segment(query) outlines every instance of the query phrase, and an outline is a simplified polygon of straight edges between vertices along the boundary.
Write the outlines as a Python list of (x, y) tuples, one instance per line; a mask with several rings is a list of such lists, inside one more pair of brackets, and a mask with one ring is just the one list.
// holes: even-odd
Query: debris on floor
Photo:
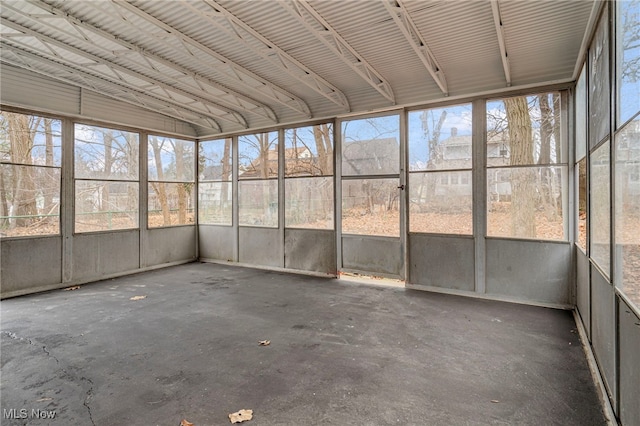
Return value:
[(190, 422), (185, 419), (183, 419), (180, 423), (180, 425), (178, 426), (194, 426), (194, 424)]
[(80, 289), (80, 286), (72, 286), (70, 287), (65, 288), (62, 290), (66, 291), (70, 291)]
[(246, 421), (251, 420), (253, 416), (253, 410), (242, 409), (237, 412), (228, 415), (230, 420), (232, 424), (239, 423)]
[(262, 346), (266, 346), (270, 345), (270, 340), (261, 340), (260, 342), (259, 340), (259, 345)]
[(498, 403), (501, 401), (497, 400), (493, 399), (495, 400), (491, 400), (491, 403)]
[(145, 299), (148, 296), (144, 295), (140, 295), (142, 296), (134, 296), (129, 299), (132, 300), (133, 300), (133, 301)]

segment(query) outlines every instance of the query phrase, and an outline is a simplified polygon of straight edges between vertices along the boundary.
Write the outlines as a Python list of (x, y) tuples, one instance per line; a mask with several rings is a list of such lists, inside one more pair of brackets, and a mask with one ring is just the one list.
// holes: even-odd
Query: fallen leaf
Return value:
[(237, 412), (228, 415), (230, 420), (232, 424), (239, 423), (250, 420), (252, 419), (253, 411), (253, 410), (242, 409)]
[(259, 340), (259, 345), (262, 346), (266, 346), (270, 345), (270, 340), (261, 340), (260, 342)]
[(80, 289), (80, 286), (72, 286), (70, 287), (65, 288), (62, 290), (66, 291), (70, 291)]
[(497, 400), (493, 399), (495, 400), (491, 400), (492, 403), (498, 403), (501, 401)]
[(185, 419), (183, 419), (180, 423), (180, 425), (178, 426), (194, 426), (194, 424), (190, 422)]
[(148, 296), (144, 295), (141, 295), (143, 296), (134, 296), (129, 299), (132, 300), (133, 300), (133, 301), (145, 299)]

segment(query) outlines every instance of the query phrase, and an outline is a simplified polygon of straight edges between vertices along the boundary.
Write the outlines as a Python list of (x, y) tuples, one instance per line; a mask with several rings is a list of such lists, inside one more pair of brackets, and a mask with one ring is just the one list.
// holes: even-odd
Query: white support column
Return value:
[(62, 240), (62, 283), (69, 283), (73, 281), (73, 238), (75, 214), (74, 173), (74, 125), (71, 119), (62, 119), (62, 152), (61, 185), (60, 221)]
[(147, 267), (148, 259), (147, 253), (149, 248), (148, 211), (148, 132), (141, 132), (139, 135), (139, 182), (139, 252), (140, 257), (139, 267), (143, 268)]
[(486, 237), (487, 205), (486, 166), (486, 104), (484, 99), (481, 99), (473, 101), (472, 125), (473, 127), (472, 133), (473, 167), (472, 173), (473, 183), (473, 226), (475, 249), (475, 292), (483, 295), (486, 291), (486, 248), (485, 235)]
[(238, 183), (239, 179), (239, 160), (238, 137), (234, 136), (232, 139), (232, 216), (233, 238), (232, 245), (233, 243), (233, 262), (239, 262), (239, 187)]
[(280, 128), (278, 131), (278, 226), (281, 251), (280, 262), (280, 267), (285, 268), (285, 206), (286, 198), (284, 177), (285, 175), (285, 152), (284, 129)]
[(493, 17), (500, 50), (504, 73), (505, 74), (506, 84), (509, 88), (511, 85), (511, 76), (510, 67), (506, 45), (504, 32), (504, 28), (500, 11), (499, 0), (491, 0), (491, 4)]

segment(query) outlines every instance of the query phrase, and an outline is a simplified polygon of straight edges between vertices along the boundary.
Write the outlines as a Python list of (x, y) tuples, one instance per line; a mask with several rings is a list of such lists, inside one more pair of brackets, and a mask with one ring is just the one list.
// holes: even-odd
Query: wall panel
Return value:
[(29, 293), (31, 289), (58, 284), (62, 282), (61, 260), (62, 254), (62, 247), (61, 236), (50, 237), (15, 239), (4, 239), (0, 241), (0, 296), (5, 297)]
[(188, 123), (93, 92), (66, 84), (42, 75), (4, 64), (0, 68), (1, 77), (0, 82), (1, 103), (24, 108), (31, 108), (42, 111), (84, 117), (89, 120), (100, 120), (109, 123), (172, 133), (190, 137), (199, 136), (194, 127)]
[(591, 309), (590, 305), (591, 301), (589, 272), (590, 268), (589, 261), (585, 253), (581, 250), (576, 248), (577, 257), (576, 268), (577, 268), (576, 275), (577, 299), (576, 297), (577, 308), (583, 323), (583, 325), (589, 339), (591, 339), (591, 331), (590, 327), (591, 317)]
[(243, 227), (239, 227), (239, 262), (249, 264), (261, 266), (279, 267), (283, 267), (283, 245), (280, 236), (280, 230), (275, 228)]
[(148, 229), (148, 242), (146, 252), (144, 255), (146, 266), (156, 266), (168, 263), (196, 260), (196, 230), (195, 226), (179, 226), (177, 227), (172, 227), (152, 229)]
[(335, 232), (331, 230), (285, 229), (285, 268), (307, 271), (318, 272), (332, 275), (336, 275), (336, 253)]
[(233, 227), (227, 226), (198, 225), (198, 234), (199, 254), (200, 258), (205, 259), (229, 261), (236, 261), (236, 254), (234, 251), (234, 243), (236, 231)]
[(620, 419), (623, 425), (629, 425), (640, 424), (640, 406), (638, 399), (640, 392), (640, 362), (638, 362), (640, 355), (640, 318), (634, 314), (624, 301), (619, 300), (619, 328), (620, 342), (619, 346), (620, 368)]
[(409, 276), (412, 284), (431, 286), (459, 290), (474, 291), (475, 286), (474, 277), (475, 264), (474, 245), (474, 239), (467, 237), (441, 236), (418, 234), (409, 234)]
[(614, 290), (612, 286), (602, 275), (597, 268), (591, 265), (591, 283), (592, 287), (591, 294), (592, 347), (604, 381), (608, 388), (611, 396), (615, 396), (615, 343), (616, 321), (614, 295)]
[(397, 239), (391, 238), (364, 236), (354, 236), (351, 235), (342, 237), (342, 265), (344, 269), (366, 272), (373, 271), (379, 272), (383, 274), (395, 277), (400, 276), (404, 267), (404, 263), (400, 241)]
[(78, 234), (73, 236), (72, 282), (83, 282), (97, 280), (110, 275), (127, 272), (132, 272), (139, 268), (139, 230), (131, 230), (106, 233)]
[(527, 301), (566, 305), (570, 304), (571, 248), (570, 243), (561, 243), (538, 241), (514, 240), (507, 240), (488, 238), (486, 242), (486, 286), (488, 294), (507, 296)]

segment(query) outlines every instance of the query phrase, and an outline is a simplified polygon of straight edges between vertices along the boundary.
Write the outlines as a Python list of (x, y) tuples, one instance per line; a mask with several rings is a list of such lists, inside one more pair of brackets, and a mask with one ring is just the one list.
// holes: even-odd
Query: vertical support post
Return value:
[(194, 210), (194, 242), (195, 246), (194, 249), (195, 261), (199, 260), (199, 228), (199, 182), (199, 145), (200, 141), (197, 139), (194, 146), (194, 163), (193, 165), (195, 173), (194, 174), (194, 184), (193, 189), (195, 197)]
[(285, 183), (284, 179), (285, 173), (285, 150), (284, 129), (280, 128), (278, 131), (278, 205), (278, 224), (280, 247), (281, 252), (280, 255), (280, 267), (284, 268), (286, 263), (285, 260), (285, 207)]
[[(567, 158), (560, 162), (567, 162), (567, 180), (566, 191), (562, 190), (562, 204), (563, 214), (566, 218), (564, 221), (564, 233), (569, 241), (571, 249), (570, 254), (571, 267), (569, 279), (570, 285), (569, 303), (575, 306), (577, 302), (577, 272), (576, 244), (577, 210), (578, 204), (577, 195), (575, 190), (578, 179), (577, 170), (575, 167), (576, 149), (575, 126), (576, 121), (575, 116), (575, 89), (570, 99), (568, 92), (564, 91), (560, 93), (561, 121), (560, 126), (562, 139), (561, 146), (567, 146)], [(567, 122), (567, 126), (562, 124)]]
[(148, 229), (148, 146), (148, 132), (140, 132), (139, 135), (139, 218), (139, 267), (143, 268), (147, 266), (148, 258), (147, 253), (149, 244), (148, 243), (149, 232)]
[(61, 179), (61, 207), (60, 207), (62, 246), (62, 283), (69, 283), (73, 281), (73, 237), (75, 217), (74, 171), (74, 122), (70, 119), (64, 118), (61, 123), (62, 129), (62, 156)]
[(232, 139), (232, 225), (234, 238), (233, 239), (233, 262), (239, 262), (239, 191), (238, 184), (239, 174), (238, 137), (234, 136)]
[(334, 158), (335, 200), (334, 204), (335, 220), (336, 252), (336, 274), (338, 278), (343, 267), (342, 256), (342, 172), (342, 121), (336, 120), (334, 126)]
[(483, 295), (486, 291), (486, 253), (487, 207), (486, 162), (486, 103), (484, 99), (474, 100), (472, 106), (472, 151), (473, 205), (474, 261), (475, 259), (475, 292)]
[(404, 108), (400, 113), (400, 153), (399, 157), (400, 161), (399, 174), (399, 184), (401, 188), (399, 196), (400, 236), (401, 251), (403, 258), (403, 268), (400, 272), (400, 278), (406, 282), (409, 280), (409, 237), (409, 200), (408, 163), (408, 112)]

